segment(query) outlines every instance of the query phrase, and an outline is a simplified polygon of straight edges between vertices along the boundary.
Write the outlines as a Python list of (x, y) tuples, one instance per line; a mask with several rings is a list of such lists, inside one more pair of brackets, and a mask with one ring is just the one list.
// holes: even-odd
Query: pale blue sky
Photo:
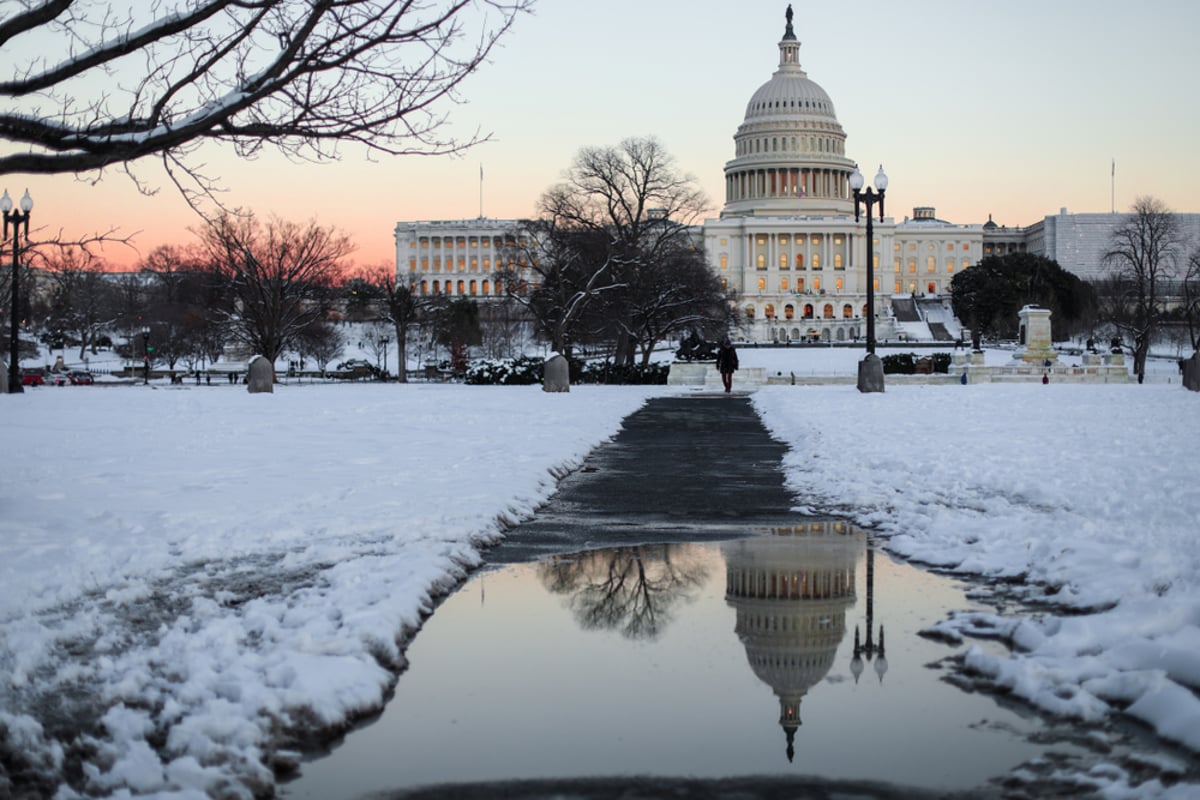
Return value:
[[(1200, 212), (1200, 111), (1194, 84), (1200, 71), (1200, 3), (1190, 0), (1017, 0), (987, 4), (945, 0), (813, 2), (793, 2), (802, 68), (829, 93), (847, 137), (847, 154), (872, 173), (881, 162), (891, 177), (887, 212), (900, 220), (918, 205), (934, 205), (939, 217), (958, 223), (983, 222), (990, 212), (999, 224), (1027, 225), (1065, 206), (1076, 213), (1109, 211), (1112, 159), (1116, 160), (1115, 207), (1122, 212), (1141, 194), (1156, 195), (1176, 211)], [(214, 150), (209, 169), (224, 175), (230, 203), (345, 227), (359, 244), (359, 263), (390, 261), (396, 220), (474, 218), (480, 211), (479, 167), (484, 166), (483, 214), (494, 217), (529, 216), (539, 195), (558, 178), (580, 146), (617, 144), (624, 137), (655, 135), (709, 194), (714, 216), (723, 202), (723, 172), (749, 97), (776, 69), (786, 1), (651, 0), (539, 0), (534, 15), (520, 19), (491, 64), (462, 87), (467, 104), (450, 110), (456, 131), (490, 130), (496, 139), (460, 159), (407, 157), (367, 164), (358, 151), (329, 166), (293, 166), (276, 157), (236, 165)], [(8, 175), (9, 192), (29, 186), (40, 200), (37, 213), (53, 217), (56, 207), (73, 209), (61, 225), (141, 229), (139, 249), (182, 238), (194, 220), (170, 187), (151, 200), (140, 198), (119, 174), (111, 174), (100, 185)], [(130, 256), (113, 250), (114, 262)]]

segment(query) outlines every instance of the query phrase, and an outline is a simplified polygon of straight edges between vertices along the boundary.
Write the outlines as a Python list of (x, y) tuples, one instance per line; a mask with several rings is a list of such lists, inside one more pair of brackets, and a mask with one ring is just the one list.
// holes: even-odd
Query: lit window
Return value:
[(780, 290), (785, 292), (788, 291), (788, 277), (782, 277), (780, 281)]
[(936, 260), (934, 256), (927, 256), (927, 272), (932, 273), (936, 272)]
[(839, 270), (844, 268), (843, 261), (843, 257), (841, 253), (834, 253), (834, 268)]
[(774, 319), (775, 315), (775, 312), (773, 304), (767, 304), (764, 310), (764, 314), (765, 318), (770, 319)]
[(819, 252), (812, 255), (812, 269), (821, 269), (820, 256)]
[(779, 234), (778, 241), (779, 245), (784, 246), (788, 246), (790, 243), (790, 236), (787, 234)]
[(779, 267), (782, 269), (788, 269), (788, 255), (785, 253), (780, 253), (779, 258)]
[(724, 253), (720, 255), (720, 268), (725, 271), (728, 267), (728, 255)]
[(917, 270), (917, 264), (915, 258), (910, 258), (908, 261), (908, 272), (911, 274), (915, 274)]
[(896, 258), (894, 261), (894, 272), (899, 274), (902, 270), (902, 262), (900, 258)]
[(836, 291), (841, 292), (844, 287), (843, 278), (837, 278), (835, 282), (835, 287)]
[(799, 253), (795, 256), (796, 269), (804, 269), (804, 255)]
[(418, 265), (416, 257), (412, 257), (409, 261), (409, 265), (410, 271), (414, 272), (417, 271), (417, 267)]
[(821, 278), (813, 278), (813, 292), (821, 292)]
[(756, 258), (757, 262), (757, 269), (765, 269), (766, 265), (765, 254), (759, 253)]
[(765, 291), (766, 285), (766, 278), (758, 278), (758, 288), (760, 292)]
[(805, 283), (803, 278), (798, 278), (796, 282), (796, 291), (802, 293), (804, 292)]

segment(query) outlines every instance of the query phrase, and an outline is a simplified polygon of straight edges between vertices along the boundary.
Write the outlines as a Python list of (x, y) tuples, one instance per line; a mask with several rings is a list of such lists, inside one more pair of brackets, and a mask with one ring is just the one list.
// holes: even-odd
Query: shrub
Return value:
[(544, 360), (539, 357), (522, 356), (516, 359), (483, 359), (470, 362), (465, 373), (464, 382), (473, 385), (533, 385), (541, 382)]
[[(881, 358), (885, 374), (916, 374), (917, 370), (918, 358), (915, 353), (899, 353), (886, 355)], [(927, 358), (931, 361), (931, 372), (936, 373), (948, 373), (951, 362), (951, 354), (943, 352), (921, 357), (922, 359)]]
[(668, 364), (653, 364), (645, 365), (637, 364), (618, 367), (608, 362), (603, 362), (590, 362), (572, 373), (578, 383), (599, 384), (650, 385), (666, 385), (670, 366)]

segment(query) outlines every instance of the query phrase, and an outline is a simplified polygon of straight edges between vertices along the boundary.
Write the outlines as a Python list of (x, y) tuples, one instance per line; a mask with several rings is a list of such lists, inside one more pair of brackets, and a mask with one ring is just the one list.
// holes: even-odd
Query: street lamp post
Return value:
[(387, 358), (388, 345), (390, 341), (390, 337), (381, 337), (380, 342), (382, 347), (383, 361), (383, 365), (382, 370), (385, 381), (388, 370), (388, 356)]
[(884, 375), (882, 362), (875, 353), (876, 340), (875, 334), (873, 218), (872, 207), (878, 202), (880, 223), (884, 222), (884, 199), (888, 179), (881, 166), (874, 180), (874, 189), (869, 187), (863, 192), (864, 178), (856, 166), (848, 181), (853, 193), (856, 223), (860, 221), (861, 205), (866, 205), (866, 289), (867, 301), (866, 320), (867, 354), (859, 364), (858, 387), (860, 392), (884, 392)]
[(8, 393), (23, 393), (23, 386), (19, 366), (19, 256), (22, 227), (27, 241), (28, 239), (29, 222), (33, 201), (27, 189), (20, 201), (20, 211), (13, 211), (13, 202), (6, 189), (0, 199), (0, 209), (3, 213), (4, 225), (4, 237), (8, 238), (10, 226), (12, 230), (12, 268), (11, 291), (10, 355)]
[(150, 370), (150, 363), (148, 343), (150, 335), (150, 331), (149, 327), (143, 327), (141, 331), (143, 340), (144, 379), (145, 386), (149, 384)]

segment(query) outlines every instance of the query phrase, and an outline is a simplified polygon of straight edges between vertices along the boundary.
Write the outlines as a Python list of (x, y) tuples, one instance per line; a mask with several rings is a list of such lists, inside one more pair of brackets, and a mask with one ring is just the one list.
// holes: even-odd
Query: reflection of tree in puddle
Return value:
[(797, 526), (771, 530), (772, 535), (728, 542), (721, 546), (726, 560), (726, 602), (736, 610), (736, 632), (756, 676), (773, 689), (780, 702), (780, 723), (786, 733), (788, 761), (794, 756), (793, 738), (800, 723), (800, 702), (806, 692), (828, 674), (846, 630), (845, 614), (855, 603), (855, 560), (865, 543), (865, 533), (843, 520), (813, 520)]
[(631, 639), (654, 639), (671, 622), (673, 610), (680, 601), (691, 602), (709, 575), (694, 545), (659, 544), (633, 547), (604, 549), (553, 558), (539, 565), (538, 574), (544, 586), (552, 593), (570, 595), (569, 604), (579, 625), (586, 630), (614, 630)]

